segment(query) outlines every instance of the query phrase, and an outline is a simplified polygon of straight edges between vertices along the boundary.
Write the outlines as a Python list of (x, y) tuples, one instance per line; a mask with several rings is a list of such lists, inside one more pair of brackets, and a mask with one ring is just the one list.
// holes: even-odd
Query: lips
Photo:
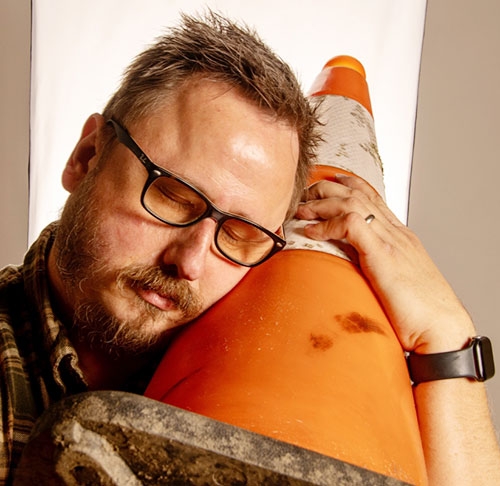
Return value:
[(184, 319), (191, 319), (200, 314), (203, 309), (202, 300), (192, 288), (189, 282), (185, 280), (166, 275), (164, 271), (158, 267), (145, 268), (141, 267), (131, 267), (121, 271), (116, 280), (118, 287), (124, 291), (130, 288), (144, 302), (152, 306), (151, 311), (157, 309), (160, 311), (179, 311), (184, 317)]
[(163, 311), (173, 310), (177, 308), (177, 306), (173, 300), (167, 296), (161, 294), (152, 290), (141, 288), (136, 288), (137, 294), (145, 301)]

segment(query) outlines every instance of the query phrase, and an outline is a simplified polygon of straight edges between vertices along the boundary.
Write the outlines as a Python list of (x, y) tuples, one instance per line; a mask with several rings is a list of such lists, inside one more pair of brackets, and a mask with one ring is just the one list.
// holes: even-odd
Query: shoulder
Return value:
[(32, 299), (27, 294), (25, 287), (25, 280), (23, 270), (23, 266), (8, 266), (0, 271), (0, 354), (4, 359), (9, 355), (9, 362), (15, 359), (14, 357), (19, 355), (19, 360), (23, 361), (23, 356), (29, 356), (36, 340), (33, 330), (33, 319), (34, 317)]
[(24, 293), (24, 285), (23, 280), (22, 267), (14, 266), (8, 266), (0, 270), (0, 321), (4, 321), (6, 319), (10, 309), (17, 306), (19, 299), (22, 299), (21, 295)]
[(20, 266), (9, 265), (0, 270), (0, 292), (7, 288), (18, 283), (22, 280), (22, 267)]
[(29, 342), (30, 331), (23, 326), (23, 317), (24, 299), (24, 285), (22, 271), (22, 267), (10, 266), (0, 270), (0, 373), (3, 382), (0, 397), (0, 436), (4, 438), (0, 440), (0, 483), (5, 480), (10, 468), (14, 465), (24, 445), (27, 441), (37, 415), (35, 403), (26, 366), (28, 356), (24, 356), (22, 352), (22, 338)]
[(8, 266), (0, 270), (0, 323), (8, 322), (11, 320), (9, 316), (14, 309), (18, 308), (20, 301), (23, 302), (24, 287), (22, 267), (12, 266)]

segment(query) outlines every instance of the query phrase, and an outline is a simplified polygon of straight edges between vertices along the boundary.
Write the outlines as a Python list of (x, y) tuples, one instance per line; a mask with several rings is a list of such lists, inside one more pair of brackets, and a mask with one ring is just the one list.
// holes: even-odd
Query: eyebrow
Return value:
[[(142, 160), (142, 156), (146, 157), (148, 163), (152, 164), (157, 167), (171, 173), (176, 177), (190, 184), (205, 196), (216, 208), (229, 214), (247, 219), (267, 229), (268, 227), (257, 221), (250, 215), (244, 211), (239, 213), (220, 208), (207, 193), (208, 192), (201, 188), (194, 182), (190, 178), (180, 174), (166, 167), (162, 166), (151, 158), (128, 131), (127, 129), (111, 117), (106, 123), (111, 124), (113, 127), (118, 140), (121, 143), (134, 153), (135, 156), (146, 166), (146, 162)], [(281, 228), (285, 221), (282, 221), (276, 230), (269, 230), (275, 233)], [(120, 138), (124, 138), (130, 143), (125, 143)]]

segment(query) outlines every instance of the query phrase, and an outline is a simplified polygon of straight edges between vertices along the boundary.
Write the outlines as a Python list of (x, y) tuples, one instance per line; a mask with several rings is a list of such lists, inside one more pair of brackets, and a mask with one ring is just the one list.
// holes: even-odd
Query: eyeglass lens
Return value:
[[(208, 208), (207, 202), (189, 186), (176, 179), (165, 176), (159, 176), (151, 183), (144, 194), (143, 201), (148, 210), (165, 222), (175, 225), (187, 225), (196, 221), (204, 215)], [(256, 264), (267, 256), (274, 248), (274, 240), (259, 228), (248, 222), (227, 216), (219, 226), (216, 235), (216, 246), (227, 257), (240, 263), (251, 265)]]

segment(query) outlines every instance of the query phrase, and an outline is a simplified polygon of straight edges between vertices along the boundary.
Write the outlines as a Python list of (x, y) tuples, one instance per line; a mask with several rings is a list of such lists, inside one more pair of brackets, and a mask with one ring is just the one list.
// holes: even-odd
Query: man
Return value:
[[(59, 222), (48, 227), (27, 254), (23, 267), (5, 269), (0, 277), (0, 324), (2, 435), (0, 446), (0, 479), (8, 482), (35, 419), (54, 401), (78, 391), (108, 388), (140, 391), (173, 330), (201, 313), (235, 286), (252, 266), (262, 262), (283, 246), (281, 224), (295, 212), (317, 142), (315, 114), (303, 96), (292, 72), (251, 33), (214, 14), (203, 21), (184, 16), (182, 27), (173, 29), (134, 61), (103, 113), (90, 116), (63, 173), (63, 186), (71, 193)], [(380, 297), (405, 350), (427, 353), (460, 349), (475, 332), (471, 320), (415, 238), (364, 183), (344, 177), (334, 182), (321, 182), (309, 191), (309, 200), (297, 210), (300, 218), (324, 220), (305, 229), (315, 239), (347, 238), (360, 253), (360, 265)], [(471, 478), (479, 466), (493, 479), (498, 472), (498, 448), (491, 426), (482, 384), (461, 379), (419, 384), (414, 390), (432, 483), (459, 471), (459, 478)], [(366, 215), (376, 217), (367, 225)]]
[(232, 289), (252, 266), (262, 262), (284, 246), (282, 224), (302, 193), (317, 139), (315, 115), (290, 69), (250, 32), (212, 14), (204, 21), (186, 17), (181, 27), (172, 30), (132, 63), (119, 89), (101, 114), (90, 115), (61, 178), (70, 195), (59, 222), (47, 228), (29, 251), (22, 268), (6, 268), (1, 275), (0, 306), (2, 436), (0, 440), (0, 477), (5, 481), (16, 464), (36, 418), (54, 401), (78, 391), (115, 388), (142, 392), (150, 371), (174, 328), (194, 318)]

